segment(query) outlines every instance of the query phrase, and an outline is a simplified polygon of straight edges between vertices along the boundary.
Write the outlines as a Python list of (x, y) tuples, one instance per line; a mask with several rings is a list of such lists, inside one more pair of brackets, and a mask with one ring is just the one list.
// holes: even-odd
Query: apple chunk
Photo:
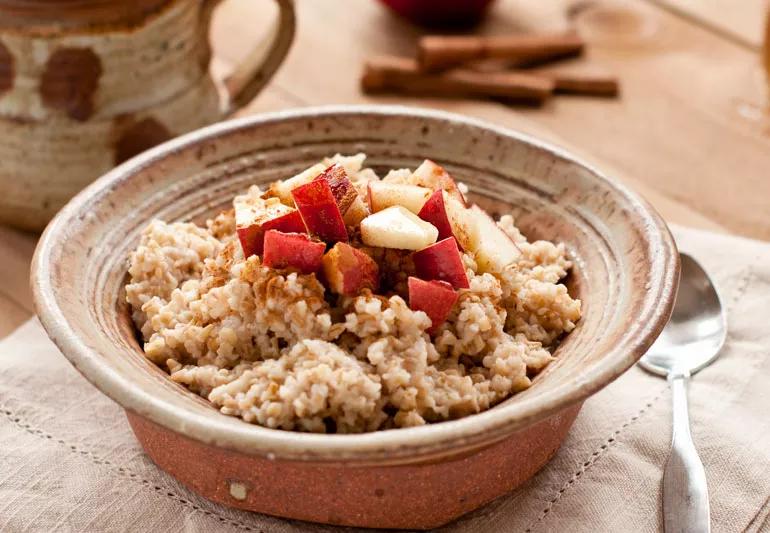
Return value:
[(427, 280), (439, 280), (447, 282), (456, 289), (469, 288), (469, 283), (462, 259), (455, 239), (450, 237), (418, 251), (413, 254), (413, 259), (418, 277)]
[(266, 266), (278, 269), (289, 268), (295, 268), (304, 274), (308, 274), (318, 271), (322, 264), (322, 258), (326, 247), (323, 242), (313, 241), (308, 235), (299, 233), (285, 233), (275, 230), (271, 230), (265, 233), (263, 263)]
[(469, 250), (473, 246), (472, 237), (475, 233), (475, 222), (467, 207), (455, 197), (449, 194), (444, 191), (443, 197), (446, 214), (450, 224), (453, 235), (457, 241), (458, 245), (461, 250)]
[(412, 174), (411, 180), (414, 184), (436, 190), (445, 190), (450, 195), (458, 200), (464, 205), (466, 204), (465, 198), (455, 181), (445, 169), (431, 160), (426, 159)]
[(420, 186), (376, 181), (372, 181), (368, 185), (369, 204), (372, 212), (377, 212), (392, 206), (399, 205), (404, 207), (414, 213), (419, 213), (419, 212), (431, 194), (431, 189)]
[(434, 333), (441, 324), (445, 322), (451, 311), (459, 296), (458, 292), (448, 282), (435, 280), (431, 281), (425, 281), (416, 277), (410, 276), (408, 280), (409, 306), (412, 310), (425, 312), (431, 320), (432, 324), (428, 331), (430, 333)]
[(401, 206), (393, 206), (370, 215), (361, 221), (360, 227), (362, 240), (367, 246), (411, 250), (418, 250), (435, 242), (439, 233), (435, 227), (421, 219), (412, 212)]
[(379, 267), (373, 259), (363, 252), (347, 244), (338, 242), (335, 246), (324, 255), (322, 260), (324, 275), (330, 290), (338, 294), (349, 295), (354, 295), (366, 288), (376, 292), (379, 284)]
[(347, 232), (343, 218), (328, 181), (322, 179), (312, 181), (293, 190), (292, 194), (295, 203), (301, 215), (308, 232), (327, 242), (347, 241), (348, 237)]
[(449, 237), (457, 237), (453, 230), (452, 222), (447, 211), (447, 201), (445, 201), (446, 192), (440, 189), (433, 192), (418, 213), (419, 217), (435, 226), (438, 230), (439, 234), (438, 239), (442, 240)]
[(342, 166), (338, 164), (333, 164), (316, 177), (314, 181), (320, 180), (324, 180), (328, 182), (331, 190), (341, 214), (344, 216), (355, 200), (358, 196), (356, 189), (348, 177), (346, 172)]
[(439, 239), (445, 238), (448, 228), (461, 250), (468, 250), (474, 254), (480, 270), (484, 272), (500, 272), (508, 265), (517, 260), (521, 254), (515, 243), (508, 236), (483, 209), (476, 205), (465, 207), (455, 198), (446, 193), (442, 193), (441, 200), (435, 192), (419, 215), (439, 228)]
[(274, 183), (270, 188), (268, 192), (272, 195), (278, 197), (284, 205), (295, 206), (294, 201), (291, 193), (293, 189), (310, 182), (324, 171), (326, 167), (323, 164), (319, 163), (314, 165), (294, 176), (285, 180), (280, 180)]
[(362, 220), (368, 216), (370, 212), (366, 204), (359, 194), (354, 200), (343, 216), (344, 223), (348, 226), (358, 226)]
[(419, 213), (420, 218), (433, 224), (439, 231), (439, 241), (449, 237), (454, 237), (461, 251), (468, 249), (471, 243), (471, 236), (474, 231), (474, 221), (465, 206), (453, 196), (442, 190), (436, 190), (427, 201)]
[(521, 252), (515, 243), (479, 205), (474, 205), (466, 211), (471, 223), (470, 244), (469, 249), (474, 252), (479, 269), (483, 272), (500, 272), (506, 267), (520, 258)]
[(258, 199), (251, 199), (246, 201), (235, 203), (236, 231), (245, 257), (262, 254), (265, 231), (272, 229), (288, 232), (301, 233), (306, 230), (298, 211), (281, 203), (274, 199), (265, 201)]

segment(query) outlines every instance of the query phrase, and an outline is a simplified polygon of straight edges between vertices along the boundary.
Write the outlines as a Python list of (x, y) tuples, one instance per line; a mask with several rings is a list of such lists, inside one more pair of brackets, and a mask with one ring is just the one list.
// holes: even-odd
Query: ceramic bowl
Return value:
[[(207, 127), (154, 148), (111, 171), (74, 198), (49, 225), (36, 250), (32, 276), (36, 307), (44, 327), (67, 358), (94, 385), (125, 408), (136, 436), (156, 464), (202, 495), (226, 505), (280, 516), (327, 523), (376, 527), (427, 528), (443, 524), (517, 487), (537, 472), (557, 450), (585, 399), (608, 384), (636, 362), (658, 335), (670, 316), (679, 276), (678, 252), (666, 225), (645, 201), (564, 151), (513, 131), (452, 114), (402, 107), (345, 107), (307, 109), (249, 117)], [(415, 166), (427, 157), (437, 161), (470, 187), (473, 199), (495, 213), (513, 211), (520, 229), (531, 238), (564, 242), (575, 265), (567, 285), (583, 302), (583, 318), (556, 350), (556, 361), (538, 376), (531, 388), (485, 412), (457, 420), (419, 427), (353, 435), (319, 435), (268, 429), (221, 414), (201, 398), (178, 386), (144, 357), (123, 298), (128, 253), (136, 245), (140, 232), (154, 216), (167, 220), (202, 220), (228, 204), (234, 194), (247, 186), (289, 176), (332, 153), (367, 152), (369, 165), (378, 170)]]

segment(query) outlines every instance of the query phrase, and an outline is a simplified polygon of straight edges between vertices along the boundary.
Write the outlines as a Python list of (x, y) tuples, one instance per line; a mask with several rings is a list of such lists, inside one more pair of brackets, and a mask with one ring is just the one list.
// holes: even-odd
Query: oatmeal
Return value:
[(299, 174), (265, 188), (253, 187), (233, 199), (233, 206), (205, 224), (150, 222), (130, 258), (127, 297), (148, 358), (168, 372), (171, 379), (204, 397), (224, 413), (266, 427), (300, 431), (350, 433), (420, 425), (478, 413), (531, 386), (531, 378), (551, 362), (553, 345), (580, 319), (580, 304), (560, 282), (571, 268), (563, 245), (545, 241), (527, 242), (508, 214), (496, 221), (464, 198), (465, 187), (428, 159), (415, 170), (394, 169), (381, 179), (364, 165), (365, 155), (331, 157)]

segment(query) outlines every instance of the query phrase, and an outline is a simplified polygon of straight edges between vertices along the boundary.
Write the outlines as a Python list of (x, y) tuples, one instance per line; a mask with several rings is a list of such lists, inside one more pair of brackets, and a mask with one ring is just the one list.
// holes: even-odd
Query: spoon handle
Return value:
[(664, 524), (666, 533), (710, 533), (710, 514), (707, 483), (703, 466), (693, 442), (690, 430), (687, 394), (689, 375), (676, 374), (669, 377), (672, 394), (673, 410), (673, 430), (671, 451), (663, 474), (663, 494)]

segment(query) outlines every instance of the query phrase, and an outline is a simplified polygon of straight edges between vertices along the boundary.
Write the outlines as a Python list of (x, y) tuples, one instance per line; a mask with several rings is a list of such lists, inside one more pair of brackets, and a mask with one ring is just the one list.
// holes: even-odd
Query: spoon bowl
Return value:
[(684, 373), (692, 375), (707, 366), (716, 359), (726, 339), (727, 329), (726, 320), (719, 294), (708, 275), (696, 260), (687, 254), (681, 253), (681, 278), (672, 316), (666, 327), (647, 353), (640, 359), (639, 364), (649, 372), (666, 377), (673, 373)]

